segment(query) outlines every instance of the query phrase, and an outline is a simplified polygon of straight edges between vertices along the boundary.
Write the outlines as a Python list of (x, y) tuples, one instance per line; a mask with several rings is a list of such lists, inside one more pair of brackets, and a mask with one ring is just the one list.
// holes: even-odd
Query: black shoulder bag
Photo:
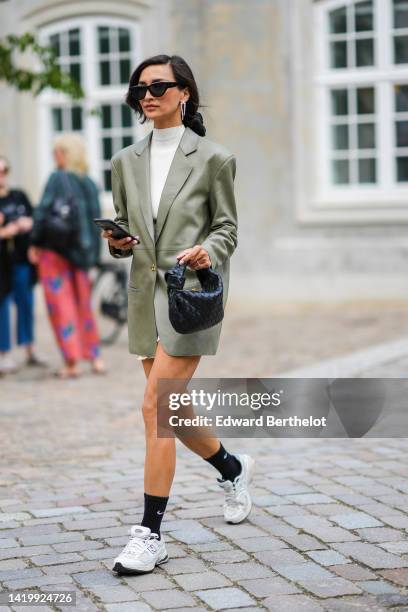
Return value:
[(204, 330), (213, 326), (220, 322), (224, 318), (223, 299), (223, 285), (221, 276), (211, 268), (196, 269), (195, 271), (203, 290), (184, 290), (186, 264), (177, 263), (173, 268), (165, 272), (165, 278), (167, 285), (169, 312), (169, 318), (173, 327), (178, 333), (185, 334)]
[(78, 203), (69, 181), (67, 174), (63, 171), (61, 178), (65, 191), (64, 195), (59, 195), (51, 204), (44, 218), (41, 223), (41, 241), (43, 246), (63, 255), (79, 242), (80, 228)]

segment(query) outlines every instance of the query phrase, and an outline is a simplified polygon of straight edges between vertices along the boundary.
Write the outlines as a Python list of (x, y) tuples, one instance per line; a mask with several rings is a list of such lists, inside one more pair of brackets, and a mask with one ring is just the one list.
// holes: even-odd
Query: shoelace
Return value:
[(235, 482), (231, 482), (231, 485), (227, 487), (228, 488), (223, 487), (225, 492), (225, 499), (227, 504), (231, 506), (237, 506), (237, 507), (241, 505), (241, 502), (236, 498), (240, 488), (239, 485), (241, 484), (241, 480), (240, 479)]
[(159, 539), (157, 534), (153, 533), (147, 533), (143, 530), (137, 527), (132, 527), (130, 531), (132, 536), (131, 538), (124, 548), (123, 553), (135, 553), (147, 549), (148, 545), (151, 540)]

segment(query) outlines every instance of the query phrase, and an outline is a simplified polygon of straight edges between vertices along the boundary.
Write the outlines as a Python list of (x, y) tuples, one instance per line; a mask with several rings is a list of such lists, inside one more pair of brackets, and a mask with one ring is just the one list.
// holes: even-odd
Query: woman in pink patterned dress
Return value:
[[(54, 156), (57, 168), (49, 177), (41, 201), (34, 214), (34, 225), (29, 253), (30, 261), (38, 265), (39, 278), (43, 287), (51, 324), (65, 363), (55, 374), (61, 378), (78, 377), (81, 373), (77, 363), (82, 359), (90, 361), (92, 365), (92, 371), (99, 374), (106, 371), (100, 355), (100, 339), (91, 304), (91, 282), (87, 271), (99, 260), (100, 240), (100, 233), (93, 221), (94, 217), (100, 216), (100, 207), (97, 186), (87, 174), (88, 167), (83, 140), (78, 134), (64, 134), (57, 138), (54, 145)], [(67, 195), (67, 180), (78, 204), (81, 248), (73, 244), (64, 254), (48, 247), (43, 232), (44, 220), (49, 212), (51, 204), (59, 197)]]

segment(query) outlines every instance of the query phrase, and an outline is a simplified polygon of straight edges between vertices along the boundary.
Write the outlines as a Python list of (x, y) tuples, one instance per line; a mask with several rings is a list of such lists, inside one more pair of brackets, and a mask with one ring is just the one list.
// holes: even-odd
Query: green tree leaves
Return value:
[[(55, 90), (63, 92), (73, 99), (80, 99), (84, 97), (84, 93), (79, 83), (59, 67), (55, 51), (51, 46), (40, 46), (33, 34), (27, 32), (19, 36), (11, 34), (0, 40), (0, 80), (21, 91), (30, 91), (34, 96), (38, 96), (42, 91), (49, 87)], [(32, 54), (34, 61), (41, 67), (37, 72), (21, 66), (24, 53)]]

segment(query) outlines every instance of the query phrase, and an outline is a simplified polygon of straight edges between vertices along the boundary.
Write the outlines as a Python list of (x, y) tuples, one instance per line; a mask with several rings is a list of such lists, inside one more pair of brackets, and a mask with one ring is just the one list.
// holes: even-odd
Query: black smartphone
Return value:
[(137, 244), (140, 244), (140, 240), (128, 232), (116, 223), (110, 219), (100, 218), (95, 218), (94, 221), (96, 225), (104, 230), (112, 230), (112, 238), (119, 240), (124, 238), (129, 237), (137, 241)]

